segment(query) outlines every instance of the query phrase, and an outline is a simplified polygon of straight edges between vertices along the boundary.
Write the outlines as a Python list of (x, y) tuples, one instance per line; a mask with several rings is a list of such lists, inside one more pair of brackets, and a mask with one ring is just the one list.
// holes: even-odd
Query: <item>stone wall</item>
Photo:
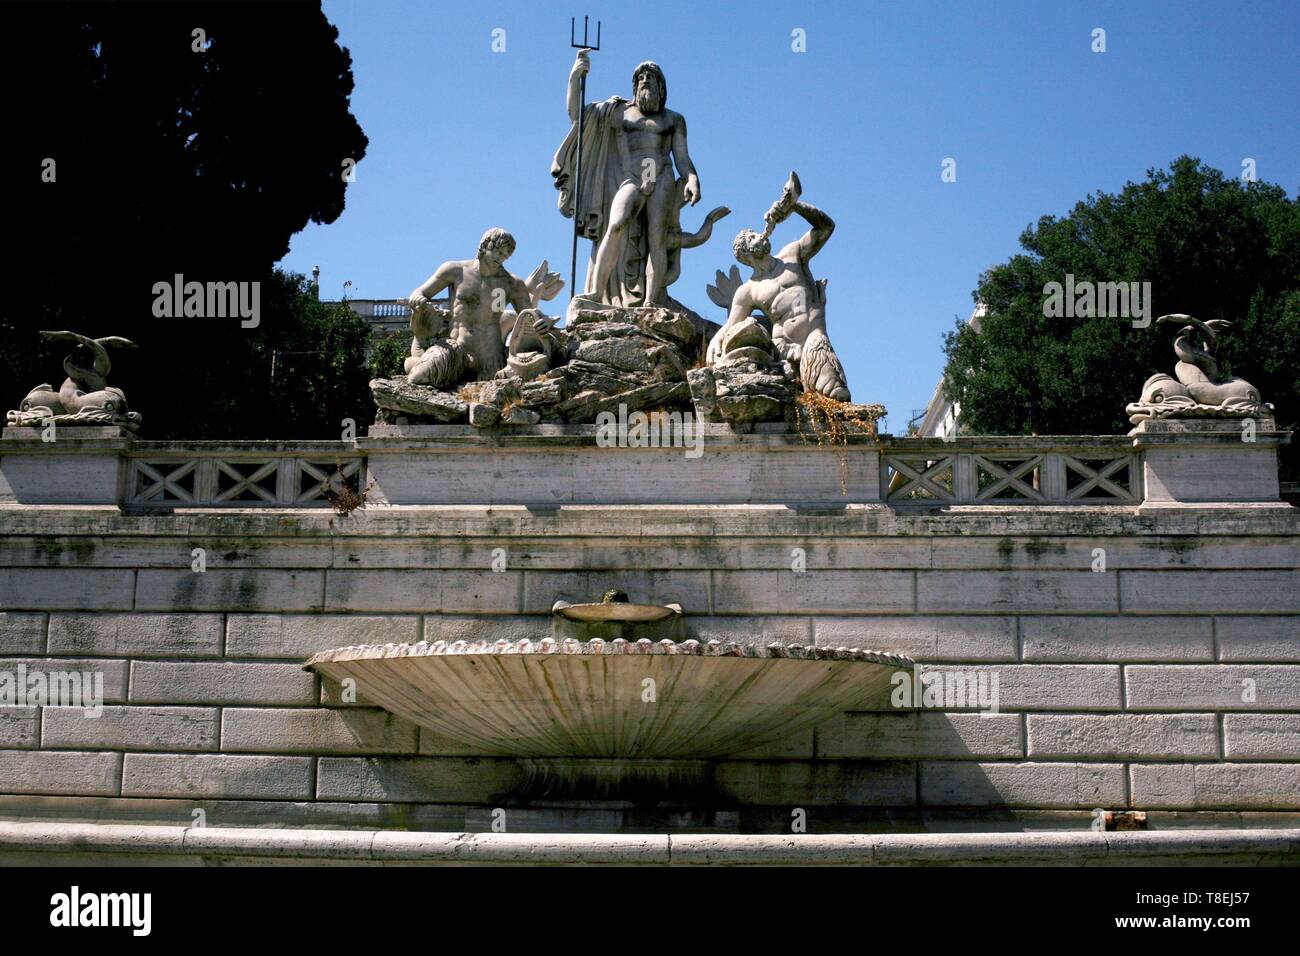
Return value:
[[(779, 828), (795, 807), (825, 813), (1143, 810), (1147, 811), (1300, 811), (1300, 512), (1273, 504), (1195, 507), (986, 505), (925, 511), (867, 502), (832, 506), (649, 504), (629, 505), (374, 507), (341, 516), (320, 509), (210, 509), (130, 516), (109, 507), (11, 505), (0, 510), (0, 667), (102, 672), (106, 706), (98, 720), (56, 708), (0, 707), (0, 815), (189, 821), (200, 808), (209, 825), (316, 823), (469, 829), (521, 775), (514, 760), (480, 757), (367, 703), (342, 703), (338, 689), (300, 669), (307, 655), (340, 645), (446, 639), (546, 637), (555, 599), (587, 600), (616, 585), (638, 600), (682, 604), (689, 637), (779, 640), (898, 651), (934, 668), (998, 674), (999, 710), (852, 712), (767, 750), (719, 762), (716, 779), (723, 793)], [(195, 548), (205, 550), (206, 571), (192, 571)], [(495, 549), (504, 549), (505, 571), (492, 571)]]

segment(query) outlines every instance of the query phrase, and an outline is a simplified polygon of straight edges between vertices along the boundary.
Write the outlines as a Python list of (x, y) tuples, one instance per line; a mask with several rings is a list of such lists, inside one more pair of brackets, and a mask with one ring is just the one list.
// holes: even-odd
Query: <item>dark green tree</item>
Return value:
[[(341, 355), (337, 343), (306, 342), (300, 284), (273, 275), (273, 267), (288, 251), (289, 238), (310, 222), (331, 223), (343, 212), (347, 171), (364, 156), (367, 140), (348, 108), (353, 85), (350, 57), (317, 3), (44, 3), (6, 5), (6, 28), (0, 36), (0, 64), (12, 104), (2, 161), (11, 190), (7, 230), (13, 238), (11, 281), (0, 303), (0, 385), (6, 402), (15, 402), (33, 385), (59, 376), (59, 358), (41, 345), (37, 329), (68, 328), (95, 336), (124, 335), (140, 347), (116, 356), (111, 380), (144, 416), (143, 437), (271, 437), (296, 417), (274, 414), (274, 409), (296, 408), (309, 394), (320, 415), (336, 419), (336, 402), (351, 407), (352, 398), (277, 369), (276, 391), (269, 391), (269, 350), (289, 341)], [(156, 318), (153, 287), (179, 274), (188, 282), (262, 282), (260, 327), (244, 329), (238, 319)]]
[(248, 438), (248, 395), (268, 396), (268, 402), (252, 402), (264, 419), (257, 427), (257, 437), (276, 439), (339, 439), (344, 419), (352, 419), (359, 435), (373, 418), (374, 408), (369, 395), (367, 357), (371, 332), (368, 322), (342, 303), (325, 304), (317, 301), (310, 282), (300, 275), (276, 271), (263, 287), (264, 307), (276, 320), (241, 338), (243, 346), (244, 389), (222, 396), (228, 404), (221, 415), (199, 425), (193, 437)]
[[(1173, 373), (1172, 331), (1165, 325), (1134, 329), (1128, 319), (1045, 317), (1044, 286), (1072, 274), (1077, 282), (1151, 282), (1151, 317), (1173, 312), (1234, 322), (1221, 344), (1220, 368), (1251, 381), (1276, 408), (1280, 424), (1300, 418), (1300, 203), (1278, 185), (1234, 180), (1186, 155), (1113, 193), (1090, 195), (1063, 217), (1045, 216), (1021, 234), (1022, 253), (982, 274), (973, 297), (988, 308), (977, 330), (962, 323), (946, 335), (945, 392), (960, 404), (963, 429), (974, 434), (1113, 434), (1130, 429), (1123, 406), (1137, 398), (1144, 380), (1155, 372)], [(1284, 452), (1287, 473), (1296, 473), (1296, 453)]]
[(411, 335), (402, 331), (376, 332), (371, 338), (368, 365), (371, 378), (390, 377), (403, 373), (405, 359), (410, 356)]

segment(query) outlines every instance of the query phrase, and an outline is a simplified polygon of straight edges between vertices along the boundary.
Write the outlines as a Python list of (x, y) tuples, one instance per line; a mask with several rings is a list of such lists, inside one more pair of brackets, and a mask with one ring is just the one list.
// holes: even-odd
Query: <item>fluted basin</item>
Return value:
[(849, 708), (881, 706), (888, 699), (892, 674), (913, 669), (909, 658), (874, 651), (753, 643), (547, 640), (536, 642), (446, 642), (347, 647), (315, 654), (304, 667), (338, 681), (353, 678), (359, 695), (482, 754), (534, 758), (600, 758), (698, 760), (742, 752), (789, 736)]
[(681, 615), (681, 608), (677, 605), (656, 605), (621, 602), (606, 602), (583, 604), (571, 604), (558, 601), (552, 611), (556, 616), (579, 623), (654, 623)]

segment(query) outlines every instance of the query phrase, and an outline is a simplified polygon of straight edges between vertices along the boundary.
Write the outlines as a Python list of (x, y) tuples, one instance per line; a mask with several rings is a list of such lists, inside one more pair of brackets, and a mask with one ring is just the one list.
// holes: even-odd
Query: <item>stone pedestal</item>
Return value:
[(1143, 451), (1144, 507), (1164, 507), (1201, 504), (1278, 503), (1280, 498), (1276, 449), (1290, 440), (1290, 433), (1278, 430), (1274, 419), (1163, 419), (1143, 421), (1130, 433), (1135, 447)]
[(728, 425), (680, 421), (663, 427), (650, 447), (612, 446), (594, 425), (539, 425), (486, 434), (467, 426), (375, 426), (356, 444), (367, 456), (367, 479), (374, 482), (368, 500), (392, 505), (481, 504), (551, 507), (587, 504), (713, 504), (734, 503), (835, 508), (880, 502), (879, 445), (857, 435), (845, 446), (821, 446), (790, 431), (784, 423), (757, 423), (741, 434)]
[(43, 440), (44, 428), (8, 426), (0, 436), (0, 504), (32, 504), (117, 505), (122, 499), (126, 459), (124, 454), (136, 440), (129, 431), (117, 426), (59, 426), (54, 429), (51, 441)]

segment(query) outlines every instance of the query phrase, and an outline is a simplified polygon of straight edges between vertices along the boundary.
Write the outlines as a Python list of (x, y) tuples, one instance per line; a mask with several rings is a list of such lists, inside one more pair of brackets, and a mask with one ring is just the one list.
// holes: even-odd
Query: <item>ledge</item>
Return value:
[(1049, 832), (929, 834), (733, 835), (637, 835), (515, 834), (149, 826), (138, 825), (0, 822), (0, 863), (25, 865), (112, 864), (263, 864), (274, 863), (384, 865), (836, 865), (873, 866), (930, 865), (1300, 865), (1300, 829), (1155, 831), (1142, 833)]
[(5, 536), (108, 536), (128, 538), (188, 538), (198, 535), (222, 540), (250, 536), (266, 541), (384, 539), (445, 538), (523, 536), (673, 539), (696, 537), (716, 538), (829, 534), (866, 537), (948, 536), (1033, 536), (1293, 535), (1300, 534), (1300, 510), (1284, 502), (1211, 505), (1121, 506), (956, 506), (930, 511), (912, 511), (879, 504), (813, 508), (778, 505), (564, 505), (546, 509), (517, 505), (365, 506), (345, 518), (323, 509), (184, 509), (171, 514), (123, 515), (116, 506), (17, 505), (0, 502)]
[[(596, 425), (541, 425), (479, 428), (466, 425), (370, 426), (366, 435), (350, 440), (308, 439), (248, 440), (150, 440), (118, 428), (60, 426), (57, 443), (42, 441), (40, 428), (9, 426), (0, 433), (6, 449), (61, 453), (68, 448), (89, 449), (122, 448), (134, 456), (207, 454), (212, 455), (320, 454), (395, 453), (410, 449), (433, 451), (439, 448), (516, 446), (544, 448), (596, 447)], [(1134, 439), (1126, 435), (992, 436), (962, 436), (949, 439), (851, 433), (846, 436), (847, 444), (873, 446), (895, 452), (985, 452), (991, 450), (1022, 452), (1097, 450), (1120, 450), (1134, 446)], [(825, 449), (813, 434), (803, 434), (783, 423), (756, 423), (739, 429), (726, 424), (698, 423), (694, 426), (708, 443)], [(1269, 435), (1286, 436), (1290, 433), (1269, 431)]]
[[(1129, 433), (1135, 448), (1165, 445), (1175, 445), (1186, 448), (1251, 445), (1267, 449), (1290, 443), (1292, 434), (1289, 430), (1279, 429), (1272, 418), (1260, 419), (1228, 418), (1216, 419), (1178, 419), (1144, 420)], [(1249, 421), (1254, 424), (1255, 430), (1249, 439), (1243, 438), (1245, 423)]]

